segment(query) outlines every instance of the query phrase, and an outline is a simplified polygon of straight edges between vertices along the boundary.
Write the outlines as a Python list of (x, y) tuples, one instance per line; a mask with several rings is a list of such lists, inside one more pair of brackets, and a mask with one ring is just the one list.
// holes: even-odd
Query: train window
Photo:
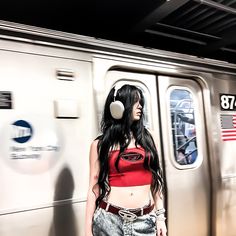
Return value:
[(187, 165), (191, 164), (195, 162), (197, 158), (197, 144), (195, 128), (195, 119), (194, 112), (195, 114), (194, 106), (194, 102), (192, 94), (189, 90), (185, 89), (173, 89), (170, 94), (170, 110), (172, 126), (172, 133), (174, 153), (175, 159), (178, 164), (183, 165)]

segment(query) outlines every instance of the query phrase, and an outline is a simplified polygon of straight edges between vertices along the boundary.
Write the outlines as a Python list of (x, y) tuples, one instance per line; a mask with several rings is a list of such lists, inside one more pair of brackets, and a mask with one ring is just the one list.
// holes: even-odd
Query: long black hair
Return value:
[[(142, 108), (144, 107), (144, 97), (142, 91), (134, 85), (123, 85), (117, 92), (115, 99), (122, 102), (125, 109), (122, 118), (118, 120), (114, 119), (111, 115), (109, 106), (114, 99), (115, 88), (111, 89), (111, 90), (107, 97), (101, 122), (101, 128), (102, 134), (98, 138), (98, 157), (100, 165), (100, 170), (97, 183), (100, 188), (100, 192), (96, 202), (96, 206), (106, 196), (110, 193), (110, 186), (108, 180), (109, 165), (108, 160), (110, 150), (119, 147), (121, 153), (127, 148), (133, 137), (135, 140), (135, 145), (143, 147), (145, 151), (144, 167), (152, 172), (152, 180), (151, 189), (153, 194), (162, 189), (163, 183), (159, 159), (154, 141), (150, 133), (144, 126), (144, 118), (143, 109), (142, 110), (140, 119), (136, 121), (133, 121), (132, 116), (133, 106), (138, 100)], [(115, 164), (115, 165), (118, 170), (119, 155)]]

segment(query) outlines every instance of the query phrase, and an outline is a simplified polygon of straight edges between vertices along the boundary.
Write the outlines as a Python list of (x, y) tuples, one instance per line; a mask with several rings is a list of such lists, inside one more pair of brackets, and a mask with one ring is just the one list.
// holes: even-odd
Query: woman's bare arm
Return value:
[(90, 149), (89, 161), (90, 167), (89, 186), (88, 190), (86, 207), (86, 211), (85, 228), (85, 235), (88, 236), (92, 236), (92, 223), (93, 215), (95, 210), (96, 204), (95, 206), (96, 197), (97, 199), (99, 192), (99, 188), (97, 184), (96, 186), (97, 182), (99, 173), (99, 164), (97, 150), (97, 145), (98, 141), (96, 140), (92, 142)]
[(156, 222), (157, 232), (157, 236), (166, 236), (167, 234), (167, 230), (165, 222), (165, 214), (164, 203), (164, 199), (162, 193), (160, 191), (156, 191), (158, 192), (153, 196), (155, 205), (156, 213)]

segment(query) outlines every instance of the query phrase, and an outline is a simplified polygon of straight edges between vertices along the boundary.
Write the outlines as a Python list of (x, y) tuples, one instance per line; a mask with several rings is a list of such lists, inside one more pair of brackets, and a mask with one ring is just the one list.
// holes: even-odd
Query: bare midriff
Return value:
[(112, 186), (111, 189), (110, 193), (108, 197), (108, 202), (114, 205), (125, 208), (140, 208), (148, 204), (151, 198), (150, 191), (150, 185), (143, 185), (141, 186), (121, 187), (116, 187)]

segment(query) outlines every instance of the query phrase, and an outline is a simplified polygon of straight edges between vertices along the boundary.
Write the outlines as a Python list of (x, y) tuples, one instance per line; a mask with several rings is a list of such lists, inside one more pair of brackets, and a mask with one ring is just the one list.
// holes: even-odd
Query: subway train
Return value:
[(165, 203), (167, 218), (168, 236), (236, 236), (236, 160), (236, 65), (225, 62), (153, 49), (57, 31), (0, 21), (0, 174), (0, 236), (84, 236), (85, 208), (89, 174), (89, 150), (91, 142), (100, 132), (99, 127), (105, 99), (109, 90), (115, 85), (130, 84), (138, 86), (143, 92), (145, 97), (145, 126), (154, 133), (164, 174), (166, 188), (165, 193)]

